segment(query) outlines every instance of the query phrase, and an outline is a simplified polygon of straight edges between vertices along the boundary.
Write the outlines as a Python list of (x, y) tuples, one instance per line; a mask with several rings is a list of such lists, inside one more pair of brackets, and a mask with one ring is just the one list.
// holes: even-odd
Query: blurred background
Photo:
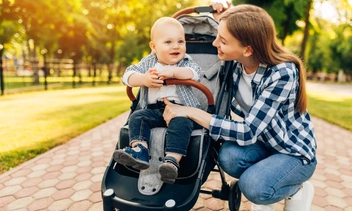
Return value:
[[(104, 169), (118, 140), (120, 121), (125, 121), (131, 103), (120, 80), (125, 68), (149, 53), (149, 29), (157, 18), (164, 16), (169, 16), (186, 7), (210, 5), (211, 1), (206, 0), (0, 0), (0, 180), (0, 211), (2, 207), (30, 208), (46, 207), (60, 209), (56, 197), (37, 198), (56, 189), (56, 183), (39, 182), (45, 178), (54, 177), (52, 181), (70, 185), (86, 179), (85, 175), (92, 176), (91, 181), (83, 181), (90, 185), (78, 191), (75, 184), (72, 190), (62, 189), (52, 194), (61, 197), (63, 192), (69, 196), (61, 201), (72, 210), (78, 205), (82, 211), (87, 204), (101, 211), (101, 199), (100, 184), (103, 173), (100, 169)], [(313, 120), (318, 141), (319, 167), (313, 178), (317, 190), (313, 204), (327, 210), (349, 210), (351, 203), (351, 166), (352, 94), (352, 0), (232, 0), (233, 5), (244, 3), (257, 5), (264, 8), (273, 17), (280, 42), (303, 59), (307, 68), (307, 92), (309, 100), (308, 108)], [(59, 158), (44, 155), (23, 168), (19, 165), (63, 143), (72, 143), (67, 155), (62, 148), (55, 151)], [(99, 127), (101, 134), (89, 133), (81, 139), (78, 136), (102, 124), (105, 128)], [(212, 201), (206, 204), (202, 199), (198, 210), (207, 209), (203, 205), (218, 205)], [(67, 175), (71, 176), (71, 170), (77, 172), (77, 177), (66, 183)], [(78, 141), (69, 142), (77, 136), (82, 145), (75, 145)], [(89, 192), (93, 193), (84, 201), (80, 200)], [(37, 187), (25, 185), (32, 182), (39, 183)], [(33, 166), (34, 172), (28, 173), (27, 166)], [(46, 170), (41, 168), (47, 167), (46, 161), (51, 162)], [(83, 165), (77, 165), (78, 160), (83, 161)], [(109, 124), (103, 124), (117, 118)]]
[[(108, 84), (113, 83), (120, 83), (120, 77), (127, 65), (136, 62), (144, 56), (149, 53), (149, 31), (154, 21), (161, 16), (170, 16), (180, 9), (192, 6), (209, 5), (212, 1), (202, 0), (52, 0), (0, 0), (0, 48), (1, 68), (0, 76), (1, 94), (9, 93), (13, 90), (26, 88), (41, 85), (40, 89), (51, 87), (66, 85), (73, 87), (87, 83), (93, 86), (100, 83)], [(352, 0), (232, 0), (233, 5), (244, 3), (254, 4), (262, 7), (270, 13), (274, 20), (280, 42), (305, 60), (308, 72), (307, 76), (309, 80), (341, 82), (350, 82), (352, 71)]]

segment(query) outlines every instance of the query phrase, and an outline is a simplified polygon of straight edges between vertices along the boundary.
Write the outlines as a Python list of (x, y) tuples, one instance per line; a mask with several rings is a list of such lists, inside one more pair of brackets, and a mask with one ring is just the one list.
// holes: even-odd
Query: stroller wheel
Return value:
[(238, 186), (238, 185), (237, 181), (232, 181), (230, 185), (229, 196), (229, 209), (232, 211), (239, 211), (240, 206), (241, 202), (241, 192)]

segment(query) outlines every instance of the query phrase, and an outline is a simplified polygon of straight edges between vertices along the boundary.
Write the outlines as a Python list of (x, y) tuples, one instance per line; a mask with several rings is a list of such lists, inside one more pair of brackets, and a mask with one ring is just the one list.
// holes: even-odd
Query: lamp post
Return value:
[(2, 57), (4, 48), (3, 45), (0, 44), (0, 83), (1, 95), (4, 95), (4, 83), (3, 68), (3, 61)]
[[(108, 71), (108, 79), (107, 83), (110, 84), (112, 80), (113, 63), (114, 59), (115, 49), (115, 42), (113, 39), (111, 45), (110, 49), (109, 56)], [(109, 36), (114, 37), (116, 36), (116, 30), (114, 30), (114, 24), (110, 24), (110, 22), (107, 26), (108, 31), (109, 35)]]
[(47, 51), (48, 50), (44, 49), (42, 50), (41, 51), (42, 56), (43, 54), (44, 64), (43, 68), (44, 74), (44, 89), (47, 90), (47, 73), (48, 75), (47, 64), (46, 57)]
[(74, 51), (70, 53), (70, 55), (73, 61), (73, 68), (72, 83), (72, 87), (75, 88), (76, 86), (76, 80), (75, 82), (76, 74), (76, 67), (75, 60), (76, 52)]
[(61, 65), (62, 53), (63, 53), (62, 49), (58, 49), (57, 52), (58, 61), (57, 64), (57, 73), (56, 73), (59, 78), (61, 75)]

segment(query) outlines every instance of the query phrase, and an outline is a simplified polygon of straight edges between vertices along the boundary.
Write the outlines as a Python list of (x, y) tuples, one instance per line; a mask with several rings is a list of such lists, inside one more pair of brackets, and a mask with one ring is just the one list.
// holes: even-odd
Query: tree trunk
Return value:
[(0, 83), (1, 95), (4, 95), (4, 82), (3, 67), (3, 55), (4, 49), (1, 45), (0, 43)]
[(301, 46), (301, 50), (300, 55), (301, 58), (304, 62), (305, 56), (305, 51), (307, 43), (307, 42), (309, 35), (309, 29), (310, 21), (309, 23), (310, 12), (312, 4), (312, 0), (308, 0), (307, 7), (306, 6), (305, 21), (305, 25), (303, 38)]
[(31, 69), (33, 72), (33, 83), (34, 85), (38, 85), (39, 83), (39, 61), (36, 53), (37, 47), (35, 42), (33, 45), (33, 49), (31, 49), (30, 45), (27, 40), (28, 51), (30, 56), (29, 57), (31, 65)]

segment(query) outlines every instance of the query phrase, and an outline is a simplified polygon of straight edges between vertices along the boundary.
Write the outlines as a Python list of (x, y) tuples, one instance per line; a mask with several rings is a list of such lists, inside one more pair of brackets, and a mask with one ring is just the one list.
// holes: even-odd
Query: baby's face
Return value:
[(156, 55), (158, 59), (158, 62), (164, 65), (173, 65), (179, 62), (184, 56), (186, 52), (186, 43), (185, 38), (184, 31), (182, 26), (171, 24), (165, 24), (157, 28), (154, 38), (151, 42), (151, 46), (152, 50)]

